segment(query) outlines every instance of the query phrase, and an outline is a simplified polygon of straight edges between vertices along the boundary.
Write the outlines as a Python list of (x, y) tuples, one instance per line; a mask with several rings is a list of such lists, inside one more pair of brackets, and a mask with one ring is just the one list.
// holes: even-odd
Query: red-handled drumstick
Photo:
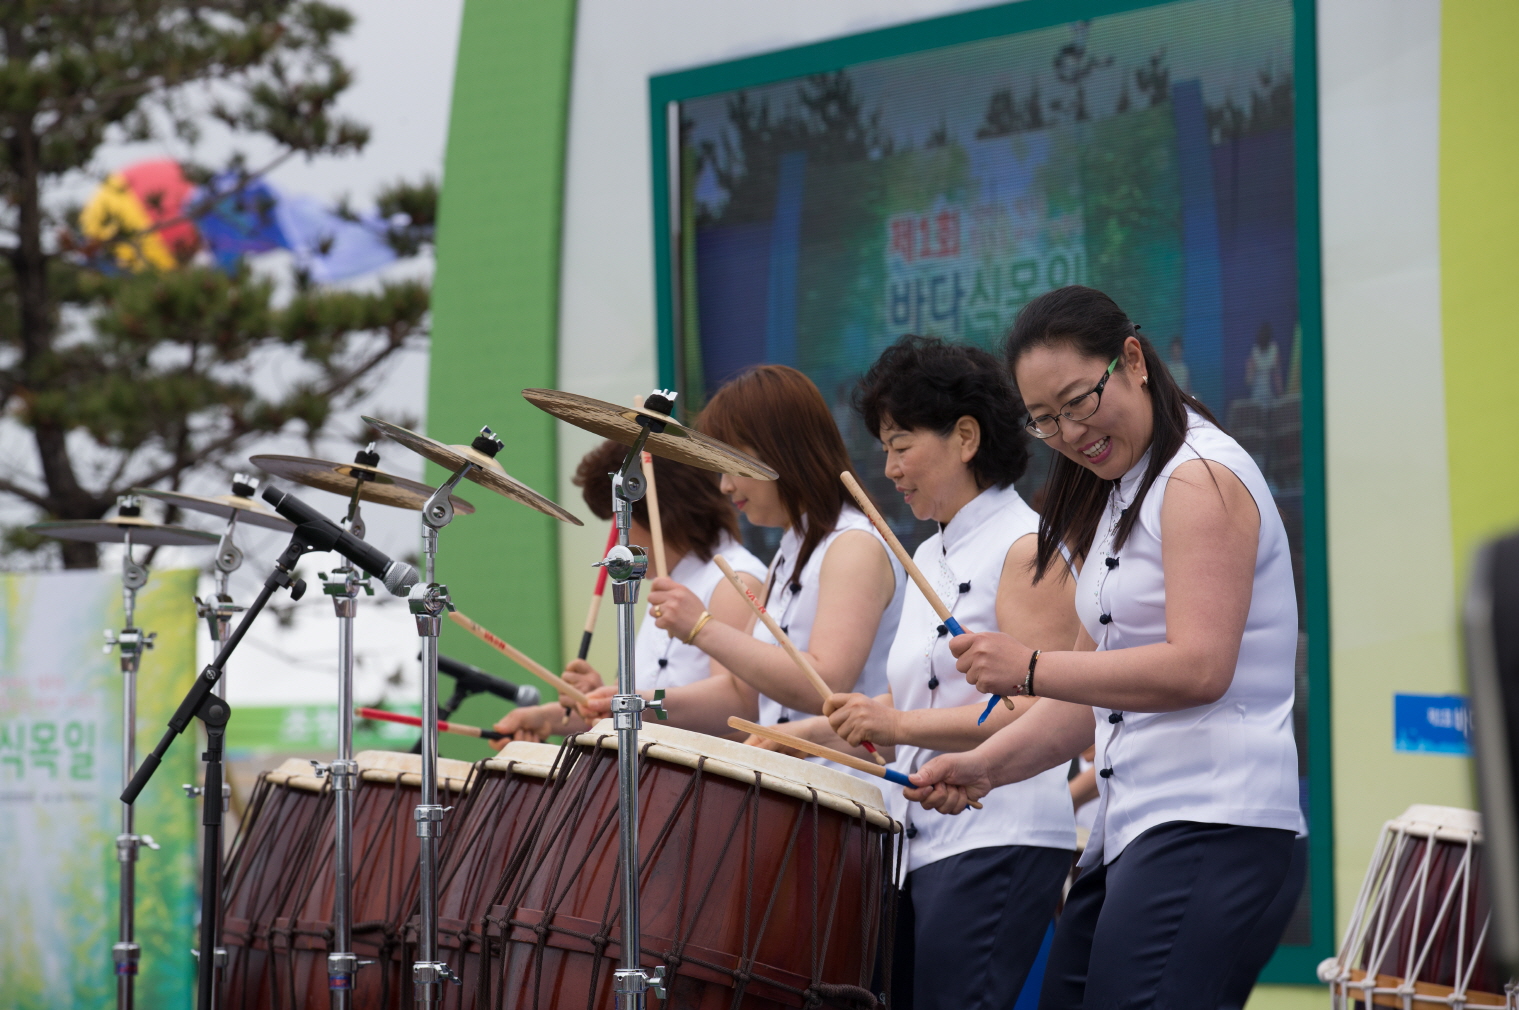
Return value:
[[(385, 721), (417, 727), (423, 726), (421, 718), (414, 716), (366, 707), (361, 707), (357, 711), (361, 718)], [(505, 734), (498, 732), (468, 725), (438, 720), (439, 731), (491, 740), (505, 739)]]
[[(582, 661), (587, 658), (605, 589), (608, 576), (605, 565), (599, 567), (585, 625), (577, 656)], [(613, 521), (602, 557), (605, 558), (617, 541), (617, 526)]]
[[(890, 548), (952, 636), (962, 635), (967, 632), (952, 615), (889, 526), (873, 502), (851, 473), (847, 471), (840, 474), (841, 480)], [(978, 725), (984, 722), (1000, 699), (999, 695), (992, 695), (978, 720)]]
[[(802, 653), (798, 650), (784, 631), (742, 581), (723, 556), (719, 554), (714, 556), (714, 561), (733, 586), (742, 594), (756, 614), (817, 691), (825, 702), (835, 693)], [(881, 766), (887, 764), (873, 743), (867, 740), (861, 744)]]
[(559, 703), (567, 708), (572, 704), (583, 705), (588, 700), (586, 695), (552, 672), (465, 615), (457, 611), (449, 613), (450, 619), (555, 688), (559, 694)]

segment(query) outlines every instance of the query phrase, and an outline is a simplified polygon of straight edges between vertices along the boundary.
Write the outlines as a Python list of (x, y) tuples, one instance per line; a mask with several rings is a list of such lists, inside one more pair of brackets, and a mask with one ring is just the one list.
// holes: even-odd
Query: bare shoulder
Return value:
[(1171, 517), (1183, 519), (1190, 524), (1210, 521), (1259, 525), (1259, 507), (1250, 491), (1234, 471), (1220, 462), (1204, 458), (1198, 458), (1183, 463), (1174, 470), (1166, 488), (1162, 511), (1162, 522)]

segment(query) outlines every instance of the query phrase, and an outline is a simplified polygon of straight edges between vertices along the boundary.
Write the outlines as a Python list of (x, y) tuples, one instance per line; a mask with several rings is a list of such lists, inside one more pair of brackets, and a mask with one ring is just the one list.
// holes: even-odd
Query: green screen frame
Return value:
[[(1305, 622), (1308, 635), (1310, 798), (1309, 876), (1313, 943), (1303, 947), (1280, 947), (1259, 977), (1262, 984), (1317, 984), (1316, 965), (1336, 949), (1331, 747), (1330, 636), (1325, 477), (1323, 332), (1319, 195), (1319, 146), (1315, 7), (1311, 0), (1294, 0), (1294, 109), (1300, 317), (1302, 332), (1302, 461), (1304, 488)], [(673, 388), (677, 380), (673, 271), (670, 218), (668, 104), (747, 87), (753, 87), (866, 62), (1162, 5), (1174, 0), (1026, 0), (1016, 3), (934, 18), (649, 78), (657, 331), (657, 363), (660, 385)]]

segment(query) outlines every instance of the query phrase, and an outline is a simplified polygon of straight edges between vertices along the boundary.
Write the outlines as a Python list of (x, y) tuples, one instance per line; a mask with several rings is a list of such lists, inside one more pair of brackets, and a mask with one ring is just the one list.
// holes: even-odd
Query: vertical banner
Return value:
[[(115, 840), (121, 829), (122, 747), (122, 679), (117, 652), (103, 653), (103, 630), (123, 627), (120, 577), (106, 571), (0, 575), (0, 867), (0, 979), (4, 979), (6, 1007), (21, 1009), (112, 1005), (115, 995), (111, 948), (117, 937), (119, 882)], [(180, 784), (197, 780), (197, 739), (189, 732), (177, 742), (136, 806), (136, 831), (153, 837), (160, 849), (142, 848), (137, 867), (136, 941), (143, 947), (136, 1003), (146, 1007), (188, 1007), (193, 999), (197, 804), (186, 798)], [(138, 687), (138, 757), (153, 747), (195, 674), (195, 571), (155, 572), (138, 597), (135, 624), (157, 637), (142, 659)]]

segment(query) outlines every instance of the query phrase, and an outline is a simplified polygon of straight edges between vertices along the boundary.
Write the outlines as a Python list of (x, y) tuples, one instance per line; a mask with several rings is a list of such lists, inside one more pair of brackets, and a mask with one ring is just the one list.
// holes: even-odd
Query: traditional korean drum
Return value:
[[(222, 1006), (227, 1010), (299, 1010), (329, 1005), (326, 958), (332, 947), (334, 826), (333, 801), (327, 781), (316, 777), (309, 762), (292, 759), (260, 777), (225, 869), (223, 939), (229, 955)], [(416, 904), (418, 844), (413, 813), (420, 800), (420, 755), (367, 750), (355, 756), (360, 775), (354, 798), (352, 903), (354, 954), (376, 963), (358, 970), (351, 1005), (357, 1010), (399, 1006), (401, 982), (410, 977), (409, 965), (403, 973), (396, 949), (402, 946), (402, 931)], [(439, 759), (440, 802), (446, 806), (461, 794), (472, 767), (467, 762)]]
[(1517, 1007), (1519, 1000), (1486, 954), (1485, 943), (1491, 910), (1482, 882), (1482, 838), (1480, 814), (1468, 810), (1416, 804), (1384, 826), (1338, 955), (1319, 964), (1319, 978), (1331, 986), (1332, 1006), (1338, 1010), (1368, 1005), (1430, 1010), (1435, 1007)]
[[(550, 795), (546, 785), (556, 774), (556, 763), (563, 756), (573, 760), (573, 752), (552, 745), (517, 741), (508, 743), (496, 757), (476, 764), (467, 790), (447, 820), (441, 853), (439, 881), (439, 956), (451, 965), (463, 988), (456, 991), (452, 985), (444, 990), (444, 1006), (485, 1005), (476, 1001), (484, 979), (479, 970), (485, 914), (502, 899), (498, 892), (515, 856), (521, 858), (529, 851), (524, 842), (545, 809)], [(403, 954), (415, 956), (418, 918), (412, 917)], [(410, 1006), (411, 992), (407, 983), (401, 1006)], [(400, 965), (404, 977), (409, 978), (410, 960)]]
[[(768, 1010), (785, 1007), (873, 1008), (878, 949), (890, 936), (890, 896), (886, 886), (897, 858), (900, 827), (887, 815), (877, 786), (831, 768), (710, 736), (647, 724), (640, 733), (641, 963), (666, 966), (668, 996), (661, 1006), (683, 1010)], [(459, 1006), (586, 1010), (612, 1005), (613, 974), (621, 956), (616, 734), (607, 720), (571, 742), (558, 775), (545, 790), (543, 808), (524, 832), (481, 921), (483, 967)]]

